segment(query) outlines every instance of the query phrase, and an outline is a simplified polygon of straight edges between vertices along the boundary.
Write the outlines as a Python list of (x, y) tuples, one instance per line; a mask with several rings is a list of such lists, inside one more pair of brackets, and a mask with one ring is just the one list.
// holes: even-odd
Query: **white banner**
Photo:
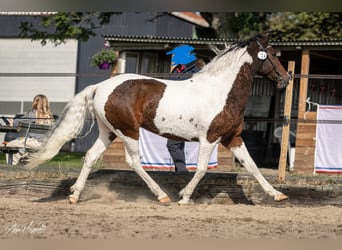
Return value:
[(342, 123), (338, 123), (342, 121), (342, 105), (320, 105), (317, 112), (317, 121), (318, 119), (316, 134), (316, 138), (315, 167), (315, 172), (320, 173), (342, 173)]
[[(166, 145), (168, 140), (165, 138), (150, 132), (144, 129), (140, 129), (140, 134), (139, 147), (142, 166), (145, 168), (157, 168), (170, 169), (170, 170), (175, 168), (173, 161), (169, 153)], [(189, 170), (197, 168), (197, 162), (199, 143), (197, 142), (185, 142), (185, 150), (186, 166)], [(217, 167), (217, 144), (211, 156), (209, 161), (208, 168), (213, 168)]]

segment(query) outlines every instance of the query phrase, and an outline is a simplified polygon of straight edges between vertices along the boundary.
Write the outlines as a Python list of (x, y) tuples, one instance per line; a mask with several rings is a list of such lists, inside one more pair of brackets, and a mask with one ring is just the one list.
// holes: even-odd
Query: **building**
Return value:
[[(52, 111), (55, 115), (59, 115), (68, 101), (77, 93), (88, 85), (93, 84), (110, 77), (111, 72), (101, 70), (91, 65), (91, 59), (94, 54), (104, 47), (104, 42), (102, 34), (108, 34), (144, 36), (165, 36), (193, 38), (195, 25), (208, 25), (203, 18), (192, 12), (174, 12), (170, 13), (146, 12), (124, 12), (112, 16), (110, 23), (95, 30), (96, 36), (92, 37), (86, 42), (71, 40), (56, 47), (52, 44), (41, 46), (40, 41), (20, 38), (20, 26), (22, 22), (28, 21), (38, 25), (39, 21), (36, 16), (53, 14), (41, 12), (29, 12), (25, 13), (1, 12), (0, 17), (1, 30), (0, 34), (0, 116), (12, 117), (16, 114), (25, 112), (31, 108), (32, 99), (37, 94), (42, 93), (48, 96)], [(149, 66), (149, 72), (153, 71), (158, 58), (148, 53), (134, 53), (127, 56), (129, 62), (127, 66), (128, 71), (136, 63), (137, 73)], [(86, 138), (76, 140), (76, 151), (86, 151), (92, 144), (97, 136), (97, 132), (96, 129)]]
[[(341, 62), (342, 50), (342, 41), (338, 40), (328, 41), (271, 41), (271, 45), (277, 49), (282, 64), (287, 67), (289, 61), (295, 61), (295, 76), (290, 127), (293, 136), (298, 133), (299, 136), (290, 138), (293, 148), (297, 143), (296, 160), (297, 170), (305, 172), (312, 169), (315, 146), (315, 129), (312, 125), (299, 126), (301, 130), (297, 131), (298, 120), (304, 120), (304, 114), (308, 111), (306, 101), (308, 96), (312, 102), (323, 104), (342, 104), (342, 94), (341, 76), (342, 68)], [(277, 91), (269, 80), (257, 77), (254, 82), (253, 89), (245, 113), (245, 124), (244, 139), (255, 161), (259, 164), (275, 167), (278, 163), (280, 150), (279, 138), (275, 138), (274, 133), (275, 129), (282, 126), (285, 122), (283, 118), (284, 110), (284, 92)], [(121, 57), (125, 62), (126, 68), (125, 72), (135, 72), (159, 77), (168, 76), (165, 72), (168, 68), (169, 59), (165, 57), (166, 52), (182, 44), (187, 44), (194, 47), (197, 55), (208, 61), (216, 54), (209, 48), (209, 44), (221, 47), (237, 41), (226, 39), (211, 39), (172, 37), (130, 36), (103, 34), (104, 40), (112, 48), (120, 53)], [(127, 67), (131, 62), (130, 55), (141, 54), (148, 53), (156, 58), (156, 66), (151, 72), (158, 72), (157, 75), (142, 70), (138, 67)], [(305, 131), (305, 139), (301, 136)], [(311, 133), (307, 134), (308, 126)], [(314, 121), (316, 115), (311, 115)], [(159, 69), (157, 65), (164, 65)], [(308, 149), (311, 153), (307, 156)]]
[[(142, 13), (125, 12), (113, 16), (111, 23), (96, 30), (97, 35), (86, 42), (72, 41), (58, 48), (51, 46), (41, 48), (39, 42), (31, 43), (30, 39), (18, 39), (20, 21), (35, 20), (33, 15), (0, 15), (0, 22), (4, 28), (0, 32), (0, 88), (5, 91), (0, 92), (0, 115), (10, 115), (27, 110), (34, 94), (38, 90), (48, 95), (54, 113), (59, 114), (67, 101), (75, 94), (89, 85), (110, 77), (111, 71), (102, 71), (91, 66), (91, 56), (106, 45), (119, 52), (120, 57), (124, 63), (121, 71), (152, 75), (158, 77), (167, 77), (171, 61), (166, 52), (181, 44), (189, 44), (195, 48), (197, 55), (208, 61), (215, 55), (207, 45), (212, 44), (220, 47), (235, 40), (205, 39), (197, 38), (193, 28), (197, 25), (204, 26), (208, 25), (197, 15), (193, 13), (176, 12), (172, 13), (142, 12)], [(312, 157), (314, 150), (312, 139), (314, 134), (306, 135), (309, 139), (298, 136), (297, 121), (304, 118), (304, 114), (308, 111), (306, 101), (308, 96), (312, 102), (323, 104), (340, 104), (342, 96), (341, 70), (342, 41), (333, 39), (328, 41), (271, 41), (272, 45), (279, 51), (281, 61), (286, 68), (289, 61), (295, 61), (295, 77), (290, 127), (297, 136), (292, 143), (306, 147), (310, 147), (310, 157), (304, 154), (303, 148), (296, 151), (297, 167), (305, 170), (312, 162)], [(261, 78), (256, 78), (249, 103), (246, 108), (246, 131), (252, 131), (249, 149), (255, 156), (260, 164), (274, 166), (279, 158), (279, 143), (274, 136), (274, 130), (284, 123), (283, 114), (284, 94), (275, 90), (270, 82)], [(77, 151), (86, 151), (97, 136), (95, 129), (86, 139), (77, 139)], [(19, 66), (9, 64), (6, 58), (10, 58), (17, 62), (21, 58)], [(304, 132), (307, 128), (300, 126)]]

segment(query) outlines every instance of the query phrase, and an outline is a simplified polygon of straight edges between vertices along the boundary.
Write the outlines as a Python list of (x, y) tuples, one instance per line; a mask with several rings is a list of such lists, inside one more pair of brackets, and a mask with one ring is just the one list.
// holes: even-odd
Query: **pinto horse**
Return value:
[(121, 74), (94, 85), (89, 86), (75, 96), (66, 106), (63, 113), (48, 137), (46, 143), (38, 153), (30, 158), (26, 168), (32, 169), (54, 157), (65, 143), (80, 134), (86, 118), (91, 114), (93, 122), (96, 118), (99, 130), (99, 136), (93, 146), (87, 151), (81, 172), (74, 185), (70, 189), (72, 193), (69, 197), (70, 203), (77, 203), (86, 181), (93, 165), (117, 136), (124, 142), (126, 161), (144, 181), (160, 202), (167, 203), (171, 201), (169, 197), (141, 166), (139, 154), (139, 131), (140, 127), (167, 138), (188, 141), (198, 141), (200, 145), (196, 172), (190, 181), (179, 193), (180, 197), (179, 204), (188, 204), (194, 190), (207, 171), (209, 158), (216, 144), (220, 143), (232, 152), (240, 162), (257, 180), (266, 192), (277, 201), (287, 199), (286, 195), (274, 189), (262, 175), (248, 152), (241, 136), (244, 120), (244, 112), (255, 74), (264, 76), (277, 83), (277, 88), (285, 88), (291, 77), (280, 63), (273, 48), (268, 44), (268, 37), (260, 34), (248, 40), (232, 45), (221, 51), (217, 51), (216, 57), (191, 78), (183, 81), (177, 81), (158, 79), (136, 74)]

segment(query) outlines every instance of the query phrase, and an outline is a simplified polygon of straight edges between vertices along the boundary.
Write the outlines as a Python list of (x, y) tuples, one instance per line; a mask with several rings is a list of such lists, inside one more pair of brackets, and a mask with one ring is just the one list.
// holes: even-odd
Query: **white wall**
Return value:
[[(68, 102), (75, 94), (76, 75), (66, 76), (60, 76), (66, 73), (76, 74), (77, 61), (77, 40), (71, 40), (64, 44), (57, 46), (49, 43), (44, 46), (41, 45), (39, 41), (32, 41), (29, 39), (1, 39), (0, 40), (0, 102), (12, 101), (17, 102), (30, 102), (36, 94), (45, 94), (48, 98), (50, 102)], [(34, 73), (34, 76), (15, 76), (15, 73)], [(43, 77), (39, 76), (39, 73), (48, 74)], [(13, 76), (7, 76), (3, 74), (13, 73)], [(61, 74), (58, 76), (53, 74)]]

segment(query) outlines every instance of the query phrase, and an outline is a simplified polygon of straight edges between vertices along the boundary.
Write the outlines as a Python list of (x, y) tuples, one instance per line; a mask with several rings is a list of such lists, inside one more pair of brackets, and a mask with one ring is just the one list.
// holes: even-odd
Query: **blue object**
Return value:
[(179, 64), (187, 64), (197, 59), (196, 58), (194, 51), (193, 53), (194, 48), (192, 46), (186, 45), (181, 45), (166, 53), (168, 55), (172, 54), (172, 66)]

